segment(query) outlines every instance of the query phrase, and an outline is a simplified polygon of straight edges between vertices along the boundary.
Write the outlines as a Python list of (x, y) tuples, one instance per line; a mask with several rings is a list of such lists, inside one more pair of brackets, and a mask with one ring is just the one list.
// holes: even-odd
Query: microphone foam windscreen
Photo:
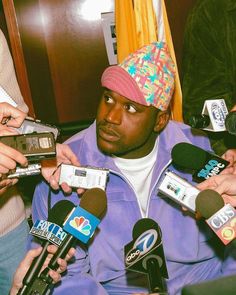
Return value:
[(219, 210), (224, 206), (224, 201), (220, 194), (215, 191), (210, 189), (207, 189), (202, 191), (197, 195), (196, 200), (196, 211), (200, 213), (205, 219), (207, 219), (217, 212)]
[(196, 170), (201, 169), (205, 164), (207, 160), (207, 152), (200, 148), (191, 144), (183, 142), (176, 144), (172, 149), (171, 153), (173, 164), (174, 164), (180, 167), (188, 169), (192, 169)]
[(90, 213), (94, 215), (99, 218), (100, 217), (105, 213), (107, 206), (107, 199), (105, 191), (99, 188), (93, 188), (88, 190), (83, 194), (83, 195), (80, 202), (80, 207), (81, 207)]
[(55, 223), (60, 226), (62, 226), (67, 216), (72, 210), (75, 206), (73, 203), (67, 200), (62, 200), (58, 202), (49, 210), (48, 219), (49, 222)]
[(149, 218), (143, 218), (139, 220), (138, 220), (134, 226), (133, 229), (132, 233), (133, 237), (134, 240), (140, 236), (141, 234), (150, 229), (154, 229), (161, 232), (159, 225), (153, 220)]

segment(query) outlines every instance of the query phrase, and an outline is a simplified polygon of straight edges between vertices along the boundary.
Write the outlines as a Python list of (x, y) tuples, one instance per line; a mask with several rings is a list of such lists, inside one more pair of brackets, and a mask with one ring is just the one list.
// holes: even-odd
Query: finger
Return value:
[[(27, 166), (28, 162), (26, 157), (21, 153), (15, 149), (11, 148), (11, 147), (4, 144), (0, 142), (1, 160), (2, 162), (2, 157), (5, 157), (3, 158), (5, 165), (3, 166), (7, 167), (10, 169), (14, 169), (15, 167), (15, 163), (14, 165), (11, 163), (16, 162), (23, 166)], [(9, 164), (10, 166), (8, 167), (8, 160), (10, 160)]]
[(47, 247), (47, 251), (52, 254), (55, 254), (58, 248), (58, 247), (54, 245), (50, 245)]
[(71, 247), (65, 258), (66, 261), (68, 261), (73, 257), (74, 257), (76, 251), (75, 248), (72, 247), (72, 249)]
[(69, 195), (69, 193), (70, 195), (72, 191), (71, 187), (68, 187), (70, 186), (66, 183), (64, 181), (61, 185), (61, 187), (64, 193)]
[(51, 187), (55, 190), (59, 190), (60, 187), (59, 186), (58, 182), (53, 175), (51, 176), (50, 177), (49, 183)]
[(58, 272), (51, 270), (49, 270), (49, 274), (52, 279), (53, 279), (53, 283), (56, 283), (60, 281), (61, 280), (61, 276)]
[(57, 271), (60, 273), (64, 272), (67, 268), (67, 264), (66, 260), (59, 258), (58, 258), (57, 262), (59, 266), (59, 267)]
[(42, 249), (41, 245), (40, 247), (33, 249), (29, 250), (27, 253), (25, 257), (20, 264), (20, 266), (30, 266), (32, 263), (35, 257), (36, 257), (41, 253)]
[(7, 123), (8, 126), (16, 127), (20, 127), (27, 114), (18, 109), (19, 108), (14, 107), (7, 103), (1, 103), (0, 114), (0, 121), (1, 123), (4, 118), (9, 118), (8, 122)]
[(77, 190), (77, 194), (80, 195), (82, 195), (85, 191), (86, 190), (82, 188), (78, 188)]
[(17, 131), (12, 128), (5, 126), (1, 126), (0, 131), (0, 136), (8, 136), (15, 135), (19, 134)]

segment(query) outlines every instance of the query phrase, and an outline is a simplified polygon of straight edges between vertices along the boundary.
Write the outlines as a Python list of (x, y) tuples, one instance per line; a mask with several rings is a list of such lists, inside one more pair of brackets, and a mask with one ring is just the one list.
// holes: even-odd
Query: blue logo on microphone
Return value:
[(142, 234), (141, 234), (135, 242), (133, 247), (134, 249), (138, 249), (140, 251), (140, 255), (143, 255), (150, 251), (150, 249), (152, 249), (156, 242), (158, 238), (158, 234), (156, 230), (152, 229), (146, 231)]

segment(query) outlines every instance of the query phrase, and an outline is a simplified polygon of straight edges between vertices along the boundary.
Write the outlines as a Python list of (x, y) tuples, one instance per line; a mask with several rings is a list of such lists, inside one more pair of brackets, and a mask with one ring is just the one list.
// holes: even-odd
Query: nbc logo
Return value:
[(91, 226), (88, 219), (86, 219), (82, 216), (79, 217), (73, 217), (75, 218), (70, 221), (71, 228), (72, 227), (84, 235), (88, 236), (90, 235), (91, 227)]

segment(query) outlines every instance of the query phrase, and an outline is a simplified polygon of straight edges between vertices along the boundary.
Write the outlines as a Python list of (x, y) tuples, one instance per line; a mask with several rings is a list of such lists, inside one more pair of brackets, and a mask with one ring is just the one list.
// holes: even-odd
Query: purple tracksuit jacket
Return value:
[[(96, 123), (92, 124), (89, 128), (75, 135), (67, 142), (77, 156), (82, 165), (102, 167), (110, 169), (109, 180), (106, 191), (108, 201), (107, 206), (107, 212), (100, 224), (98, 230), (87, 246), (78, 243), (75, 261), (69, 265), (67, 273), (62, 280), (54, 289), (53, 294), (68, 295), (101, 295), (106, 294), (117, 295), (139, 293), (148, 293), (148, 284), (146, 275), (125, 270), (124, 261), (124, 246), (132, 240), (132, 231), (136, 222), (143, 217), (154, 219), (159, 225), (162, 231), (162, 238), (169, 277), (166, 281), (169, 295), (180, 295), (182, 287), (187, 284), (208, 280), (236, 272), (236, 263), (233, 257), (235, 253), (224, 247), (218, 247), (221, 243), (209, 228), (204, 221), (197, 221), (186, 212), (182, 211), (181, 207), (168, 198), (160, 196), (158, 192), (159, 184), (167, 168), (176, 172), (171, 165), (171, 151), (174, 145), (180, 142), (188, 142), (207, 150), (211, 150), (208, 139), (201, 133), (191, 131), (189, 126), (171, 120), (159, 136), (159, 144), (155, 167), (153, 173), (146, 216), (142, 216), (139, 204), (134, 191), (128, 181), (115, 165), (112, 158), (103, 154), (98, 150), (96, 142)], [(42, 219), (47, 219), (48, 206), (49, 187), (44, 181), (36, 187), (33, 199), (32, 212), (33, 220)], [(52, 206), (57, 202), (65, 198), (79, 205), (79, 196), (75, 193), (65, 197), (61, 191), (57, 192), (52, 191), (50, 202)], [(180, 176), (192, 183), (192, 175), (176, 171)]]

